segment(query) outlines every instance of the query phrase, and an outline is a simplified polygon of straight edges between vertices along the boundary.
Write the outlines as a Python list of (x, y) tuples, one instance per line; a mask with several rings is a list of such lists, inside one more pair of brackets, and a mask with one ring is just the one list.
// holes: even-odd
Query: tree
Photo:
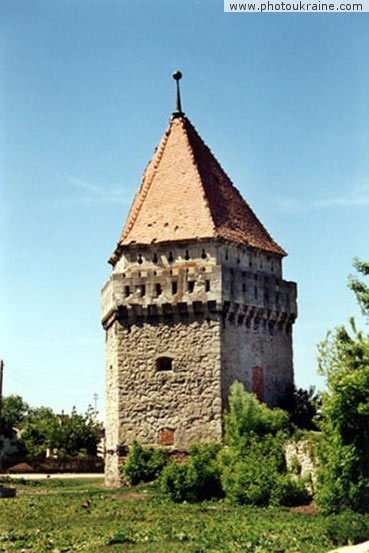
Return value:
[(0, 434), (9, 437), (12, 435), (14, 428), (20, 428), (30, 409), (29, 405), (18, 395), (10, 395), (2, 399), (0, 425)]
[(315, 419), (321, 404), (321, 399), (319, 393), (318, 394), (313, 386), (311, 386), (306, 390), (302, 388), (297, 388), (293, 385), (288, 388), (284, 396), (279, 403), (279, 407), (285, 410), (289, 413), (291, 422), (299, 428), (306, 430), (317, 430), (318, 428)]
[[(339, 511), (346, 508), (362, 511), (369, 511), (369, 336), (358, 330), (352, 317), (348, 329), (343, 325), (328, 333), (326, 340), (319, 345), (319, 372), (326, 377), (327, 389), (322, 398), (322, 421), (323, 439), (320, 450), (320, 468), (318, 472), (318, 499), (324, 511), (329, 512)], [(354, 292), (365, 316), (369, 316), (369, 287), (356, 277), (350, 276), (349, 286)], [(355, 260), (354, 266), (361, 274), (369, 275), (369, 264)]]
[(24, 421), (24, 422), (19, 442), (21, 448), (24, 453), (31, 457), (44, 456), (47, 449), (55, 447), (54, 444), (54, 440), (58, 430), (59, 423), (59, 419), (52, 409), (47, 407), (39, 407), (31, 409)]
[[(363, 314), (367, 317), (369, 316), (369, 286), (363, 282), (356, 276), (350, 275), (349, 278), (349, 287), (355, 294), (358, 302), (361, 308)], [(355, 257), (353, 265), (355, 269), (360, 273), (365, 276), (369, 276), (369, 262), (364, 262)]]
[(100, 435), (100, 428), (94, 417), (94, 411), (91, 406), (84, 414), (79, 414), (74, 406), (70, 417), (59, 418), (59, 424), (53, 436), (53, 447), (57, 449), (61, 453), (65, 455), (75, 456), (80, 455), (96, 455), (97, 451), (97, 446)]
[(19, 444), (20, 452), (31, 457), (45, 455), (47, 449), (55, 449), (63, 455), (71, 456), (84, 455), (95, 455), (100, 437), (100, 425), (96, 422), (92, 407), (88, 408), (85, 414), (79, 414), (74, 407), (70, 416), (55, 414), (51, 408), (45, 407), (31, 408), (19, 395), (11, 395), (3, 399), (0, 434), (10, 438), (14, 427), (20, 430)]

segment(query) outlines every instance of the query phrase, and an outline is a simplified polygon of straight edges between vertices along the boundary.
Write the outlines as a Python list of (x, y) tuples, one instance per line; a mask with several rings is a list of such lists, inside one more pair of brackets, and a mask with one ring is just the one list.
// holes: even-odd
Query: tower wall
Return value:
[(271, 407), (276, 406), (285, 393), (287, 389), (293, 382), (292, 337), (289, 325), (277, 323), (272, 329), (267, 320), (252, 319), (248, 322), (235, 320), (226, 322), (222, 335), (222, 399), (226, 407), (231, 384), (236, 381), (242, 382), (247, 390), (256, 394), (260, 400), (265, 402)]
[(145, 445), (161, 445), (182, 451), (193, 441), (220, 441), (222, 437), (222, 415), (226, 407), (230, 384), (238, 380), (270, 405), (274, 405), (287, 386), (293, 384), (292, 341), (292, 324), (296, 316), (296, 286), (282, 279), (281, 257), (263, 252), (215, 242), (197, 242), (125, 248), (103, 292), (102, 313), (106, 336), (106, 379), (107, 409), (106, 432), (106, 485), (118, 486), (120, 457), (135, 438)]
[(116, 321), (107, 332), (107, 362), (108, 372), (107, 383), (110, 395), (113, 399), (106, 427), (108, 444), (113, 446), (106, 456), (106, 482), (109, 487), (117, 483), (117, 465), (120, 456), (135, 439), (144, 444), (169, 446), (173, 449), (185, 450), (193, 441), (220, 441), (222, 436), (222, 426), (220, 322), (216, 315), (213, 319), (200, 315), (184, 317), (175, 316), (169, 319), (158, 318), (154, 320)]

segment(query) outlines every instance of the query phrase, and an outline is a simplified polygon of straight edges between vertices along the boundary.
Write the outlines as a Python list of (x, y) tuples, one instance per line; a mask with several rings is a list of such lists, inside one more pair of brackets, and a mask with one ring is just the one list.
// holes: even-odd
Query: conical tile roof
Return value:
[(201, 239), (215, 239), (237, 243), (281, 255), (286, 255), (283, 249), (274, 241), (230, 180), (220, 165), (188, 119), (182, 115), (172, 117), (160, 144), (145, 171), (142, 182), (133, 202), (119, 243), (118, 248), (132, 244), (143, 245), (173, 241), (191, 241)]

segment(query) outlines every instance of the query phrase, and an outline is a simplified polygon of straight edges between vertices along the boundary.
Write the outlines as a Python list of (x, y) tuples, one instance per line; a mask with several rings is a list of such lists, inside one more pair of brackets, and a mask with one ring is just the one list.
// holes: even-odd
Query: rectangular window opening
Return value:
[(169, 357), (164, 356), (156, 359), (156, 370), (159, 371), (168, 371), (172, 370), (173, 359)]

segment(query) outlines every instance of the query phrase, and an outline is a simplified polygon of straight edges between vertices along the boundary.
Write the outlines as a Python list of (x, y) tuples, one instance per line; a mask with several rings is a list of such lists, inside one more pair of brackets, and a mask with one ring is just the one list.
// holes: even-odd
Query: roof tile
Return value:
[(184, 117), (173, 117), (152, 159), (147, 166), (139, 189), (135, 197), (126, 222), (118, 247), (133, 243), (143, 245), (161, 242), (203, 239), (219, 239), (229, 241), (282, 255), (286, 255), (283, 249), (274, 241), (238, 191), (188, 119)]

